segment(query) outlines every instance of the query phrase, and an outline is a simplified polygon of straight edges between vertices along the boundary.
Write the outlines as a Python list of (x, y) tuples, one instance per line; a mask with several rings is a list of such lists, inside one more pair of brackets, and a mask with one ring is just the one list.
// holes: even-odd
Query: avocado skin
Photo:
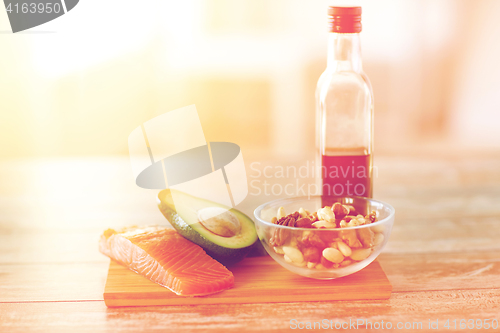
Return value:
[(183, 220), (175, 210), (160, 200), (158, 206), (161, 212), (179, 234), (185, 238), (202, 247), (208, 255), (226, 266), (230, 266), (244, 259), (247, 255), (255, 246), (258, 241), (249, 246), (244, 248), (234, 249), (225, 248), (210, 241), (197, 232)]

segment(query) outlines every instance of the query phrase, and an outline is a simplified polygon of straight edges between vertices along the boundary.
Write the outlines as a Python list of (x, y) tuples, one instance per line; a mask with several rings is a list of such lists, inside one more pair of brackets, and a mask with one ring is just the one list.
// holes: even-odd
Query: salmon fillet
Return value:
[(174, 230), (164, 227), (154, 226), (152, 227), (134, 227), (124, 229), (118, 232), (112, 229), (107, 229), (101, 237), (99, 247), (102, 253), (124, 265), (130, 269), (169, 289), (178, 295), (189, 296), (201, 296), (216, 293), (231, 288), (234, 284), (234, 276), (227, 268), (206, 254), (201, 247), (184, 238)]

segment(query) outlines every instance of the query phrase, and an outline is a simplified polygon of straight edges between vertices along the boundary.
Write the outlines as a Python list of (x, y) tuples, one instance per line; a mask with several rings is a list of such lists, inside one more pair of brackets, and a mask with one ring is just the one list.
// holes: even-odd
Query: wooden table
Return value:
[[(106, 308), (102, 297), (109, 261), (97, 251), (97, 239), (105, 228), (136, 224), (151, 224), (166, 223), (155, 204), (156, 191), (144, 190), (135, 186), (127, 157), (105, 158), (79, 158), (5, 161), (0, 163), (0, 332), (16, 332), (137, 331), (141, 329), (168, 331), (195, 331), (288, 330), (296, 324), (325, 320), (339, 323), (360, 320), (386, 325), (389, 321), (394, 327), (400, 323), (415, 327), (401, 331), (428, 331), (429, 321), (439, 320), (439, 330), (459, 332), (460, 319), (500, 320), (500, 155), (486, 155), (436, 154), (432, 155), (376, 156), (378, 176), (375, 180), (375, 197), (392, 204), (396, 209), (396, 222), (389, 242), (379, 260), (393, 286), (393, 295), (386, 301), (313, 302), (152, 307)], [(249, 167), (247, 171), (254, 186), (262, 186), (265, 179), (269, 184), (295, 182), (294, 177), (266, 179), (256, 171), (275, 163), (253, 160), (245, 157)], [(250, 194), (240, 208), (250, 215), (256, 206), (276, 196), (256, 195), (256, 187), (250, 187)], [(300, 166), (305, 162), (290, 161), (282, 164)], [(414, 323), (422, 323), (422, 330), (417, 329)], [(449, 318), (450, 329), (443, 328)], [(308, 183), (312, 179), (299, 180)]]

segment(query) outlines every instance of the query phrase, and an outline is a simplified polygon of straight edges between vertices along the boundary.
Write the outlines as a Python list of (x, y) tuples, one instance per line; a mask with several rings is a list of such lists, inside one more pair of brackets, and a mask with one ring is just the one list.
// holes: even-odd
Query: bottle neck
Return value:
[(329, 33), (327, 67), (335, 71), (351, 71), (360, 73), (362, 70), (361, 53), (360, 38), (359, 33)]

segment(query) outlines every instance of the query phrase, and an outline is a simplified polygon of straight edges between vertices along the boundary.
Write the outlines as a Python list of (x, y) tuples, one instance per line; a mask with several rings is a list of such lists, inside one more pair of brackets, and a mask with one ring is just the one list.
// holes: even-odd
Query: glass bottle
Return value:
[(373, 114), (373, 95), (370, 83), (362, 68), (360, 41), (361, 23), (361, 7), (329, 7), (329, 30), (327, 67), (319, 79), (316, 91), (317, 153), (317, 165), (321, 165), (321, 172), (317, 173), (323, 195), (340, 196), (355, 196), (372, 197)]

